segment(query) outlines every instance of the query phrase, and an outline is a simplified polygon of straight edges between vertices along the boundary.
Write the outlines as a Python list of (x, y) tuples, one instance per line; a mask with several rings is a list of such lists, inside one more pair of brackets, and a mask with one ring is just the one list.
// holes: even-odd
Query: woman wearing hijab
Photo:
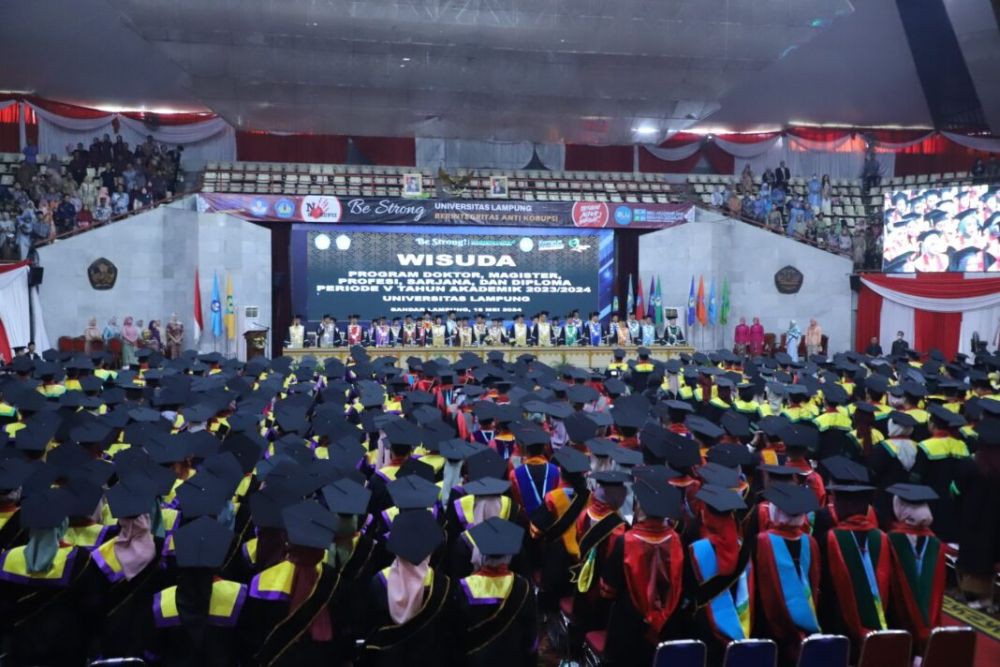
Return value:
[(449, 575), (455, 579), (472, 574), (482, 563), (483, 557), (470, 533), (471, 529), (489, 519), (496, 517), (506, 520), (511, 519), (514, 510), (511, 498), (505, 494), (511, 489), (511, 481), (485, 477), (465, 484), (463, 488), (467, 494), (453, 501), (455, 520), (449, 520), (449, 526), (455, 525), (458, 530), (452, 542)]
[[(867, 459), (867, 466), (871, 472), (871, 481), (879, 489), (884, 489), (895, 484), (901, 484), (910, 482), (910, 471), (915, 463), (917, 451), (917, 444), (910, 437), (917, 422), (913, 417), (905, 413), (894, 411), (889, 416), (887, 423), (888, 436), (878, 441), (872, 449)], [(892, 507), (892, 496), (880, 490), (876, 495), (874, 504), (877, 516), (882, 527), (892, 525), (894, 518)]]
[(106, 345), (111, 340), (120, 337), (121, 333), (120, 329), (117, 323), (117, 317), (112, 316), (108, 321), (102, 333), (102, 337)]
[(797, 362), (799, 358), (799, 342), (802, 337), (802, 332), (795, 320), (790, 320), (789, 326), (786, 332), (786, 352), (793, 362)]
[(88, 568), (89, 558), (86, 551), (62, 542), (68, 523), (67, 516), (72, 500), (71, 494), (63, 489), (53, 488), (37, 492), (25, 499), (19, 513), (21, 524), (28, 532), (28, 543), (0, 554), (0, 611), (3, 615), (5, 632), (10, 634), (10, 663), (18, 665), (83, 665), (97, 614), (86, 606), (89, 601), (78, 584)]
[(808, 513), (819, 508), (815, 495), (808, 488), (779, 482), (763, 492), (763, 497), (771, 503), (768, 529), (757, 535), (754, 562), (755, 609), (754, 636), (774, 639), (779, 649), (780, 665), (796, 665), (802, 638), (820, 631), (817, 612), (821, 571), (821, 558), (816, 539), (802, 531), (803, 521)]
[(453, 593), (451, 579), (430, 566), (430, 556), (444, 540), (444, 533), (430, 511), (419, 510), (401, 513), (394, 521), (386, 548), (396, 556), (391, 565), (377, 573), (371, 583), (368, 596), (369, 606), (366, 625), (369, 630), (361, 663), (379, 667), (435, 667), (446, 664), (454, 664), (452, 653), (457, 644), (450, 635), (450, 629), (454, 627), (449, 608)]
[(122, 362), (123, 366), (129, 367), (137, 363), (136, 349), (140, 339), (141, 333), (140, 329), (135, 325), (132, 316), (126, 316), (124, 320), (121, 332), (121, 337), (123, 342), (122, 351)]
[(150, 513), (155, 506), (156, 498), (150, 483), (137, 475), (123, 478), (106, 493), (112, 515), (118, 517), (119, 534), (91, 552), (91, 557), (96, 568), (89, 569), (95, 580), (95, 591), (100, 601), (102, 625), (99, 637), (101, 656), (141, 656), (150, 639), (149, 631), (153, 626), (152, 598), (166, 583), (167, 573), (160, 565), (158, 554), (162, 552), (163, 540), (152, 535)]
[(610, 557), (602, 575), (601, 585), (605, 595), (614, 599), (608, 624), (605, 656), (607, 665), (651, 665), (656, 645), (662, 640), (679, 635), (679, 619), (675, 613), (680, 603), (683, 586), (684, 548), (674, 526), (680, 515), (681, 491), (665, 484), (665, 479), (643, 474), (634, 481), (634, 524), (613, 542)]
[(933, 520), (927, 501), (936, 498), (937, 494), (929, 487), (909, 484), (896, 484), (886, 489), (892, 496), (893, 510), (896, 520), (887, 535), (892, 553), (892, 575), (890, 609), (890, 627), (904, 629), (913, 635), (915, 652), (922, 655), (931, 628), (941, 626), (941, 612), (946, 580), (946, 561), (943, 543), (936, 537), (930, 527)]
[(166, 327), (166, 350), (168, 358), (172, 359), (176, 359), (180, 358), (184, 337), (184, 327), (176, 313), (173, 313)]
[(150, 320), (148, 327), (148, 335), (144, 335), (145, 346), (155, 352), (161, 352), (163, 348), (163, 343), (161, 335), (160, 324), (159, 320)]
[(693, 608), (695, 633), (708, 647), (711, 663), (721, 663), (725, 646), (732, 641), (751, 637), (753, 617), (753, 571), (749, 561), (750, 545), (743, 549), (734, 512), (745, 509), (746, 505), (738, 493), (728, 488), (706, 484), (695, 494), (699, 502), (699, 539), (694, 540), (688, 547), (685, 576), (688, 590), (694, 604)]
[(102, 342), (103, 338), (101, 330), (98, 327), (96, 318), (93, 317), (88, 321), (88, 325), (83, 332), (84, 342), (84, 350), (87, 355), (92, 354), (95, 348), (95, 343)]
[(241, 643), (246, 652), (247, 663), (258, 665), (284, 665), (329, 664), (336, 658), (333, 627), (329, 608), (338, 584), (337, 572), (324, 562), (337, 528), (336, 516), (312, 499), (285, 507), (280, 512), (287, 536), (288, 548), (285, 558), (277, 564), (262, 571), (251, 581), (246, 609), (241, 620)]

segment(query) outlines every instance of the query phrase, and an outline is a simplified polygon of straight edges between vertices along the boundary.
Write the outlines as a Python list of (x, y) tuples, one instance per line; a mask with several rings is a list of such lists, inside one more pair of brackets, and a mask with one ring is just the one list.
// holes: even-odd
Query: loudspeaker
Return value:
[(860, 276), (857, 274), (852, 274), (850, 277), (850, 289), (855, 292), (859, 292), (862, 285)]
[(43, 283), (44, 267), (33, 266), (29, 268), (28, 284), (29, 288), (39, 286)]

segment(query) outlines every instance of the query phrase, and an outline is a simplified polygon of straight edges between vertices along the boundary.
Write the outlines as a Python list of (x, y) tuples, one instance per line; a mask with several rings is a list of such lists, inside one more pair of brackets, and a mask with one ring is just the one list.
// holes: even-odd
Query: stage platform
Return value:
[[(513, 361), (523, 353), (533, 354), (543, 363), (552, 366), (564, 363), (583, 368), (603, 368), (613, 361), (613, 346), (545, 347), (513, 347), (509, 346), (491, 347), (422, 347), (397, 347), (367, 348), (370, 356), (396, 356), (400, 361), (399, 366), (404, 367), (406, 357), (415, 356), (425, 360), (441, 357), (455, 362), (463, 352), (471, 352), (483, 357), (491, 351), (503, 351), (506, 361)], [(346, 347), (331, 348), (283, 348), (283, 354), (297, 360), (307, 356), (312, 356), (320, 360), (332, 357), (346, 362), (350, 355), (350, 350)], [(695, 348), (688, 346), (651, 346), (650, 350), (652, 359), (663, 361), (678, 357), (683, 353), (693, 354)], [(626, 359), (636, 359), (637, 346), (622, 347), (626, 353)]]

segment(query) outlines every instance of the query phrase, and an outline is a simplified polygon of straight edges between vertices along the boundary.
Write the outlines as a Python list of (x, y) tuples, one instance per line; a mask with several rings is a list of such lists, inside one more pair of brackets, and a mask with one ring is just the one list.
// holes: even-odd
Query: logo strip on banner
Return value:
[(248, 220), (300, 222), (324, 224), (459, 224), (489, 226), (509, 226), (658, 229), (682, 224), (693, 220), (694, 206), (689, 203), (667, 204), (623, 204), (585, 201), (569, 202), (550, 202), (478, 200), (458, 200), (355, 197), (351, 198), (322, 195), (297, 196), (203, 193), (198, 195), (198, 211), (228, 213)]

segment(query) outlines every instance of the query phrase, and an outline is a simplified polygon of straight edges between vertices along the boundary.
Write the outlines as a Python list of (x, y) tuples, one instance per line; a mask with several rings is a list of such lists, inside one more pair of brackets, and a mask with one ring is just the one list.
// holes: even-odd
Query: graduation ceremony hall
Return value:
[(996, 667), (1000, 660), (1000, 1), (985, 0), (5, 0), (0, 18), (0, 667)]

